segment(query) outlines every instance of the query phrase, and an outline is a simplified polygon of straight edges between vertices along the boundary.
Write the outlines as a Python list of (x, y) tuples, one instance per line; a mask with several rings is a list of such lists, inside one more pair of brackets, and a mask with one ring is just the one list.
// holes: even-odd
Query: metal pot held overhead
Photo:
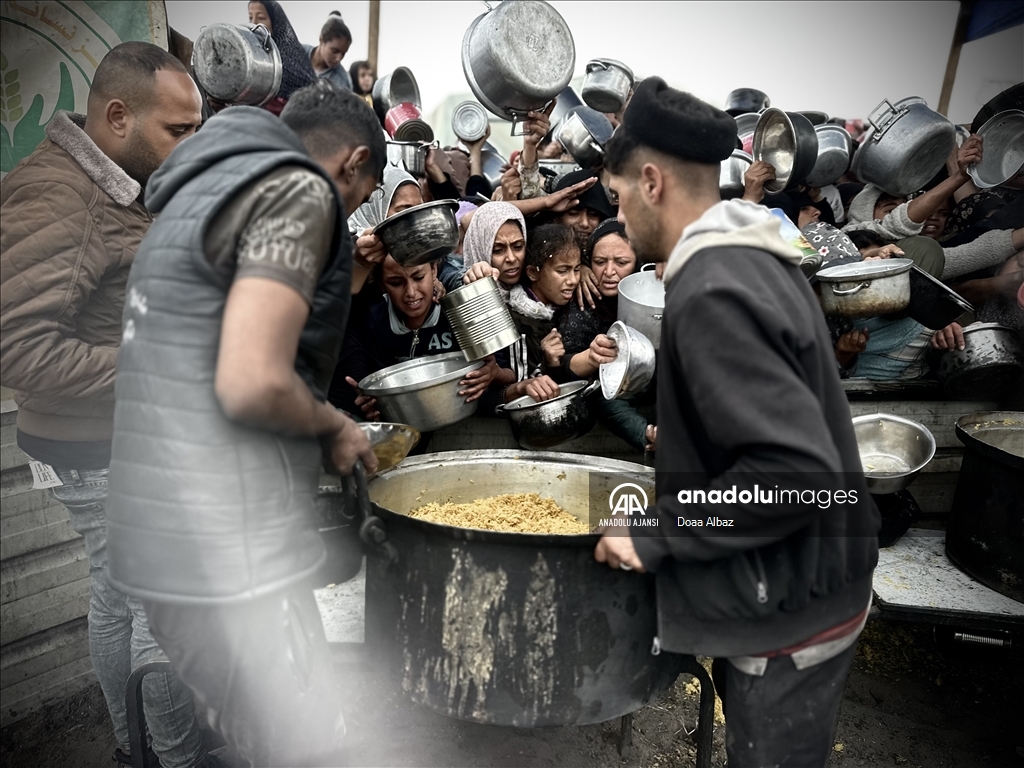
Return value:
[(910, 299), (910, 283), (909, 272), (914, 263), (909, 259), (886, 259), (845, 264), (820, 270), (815, 274), (821, 284), (822, 307), (825, 314), (856, 318), (882, 316), (906, 309)]
[(806, 180), (807, 184), (812, 187), (821, 187), (833, 184), (849, 169), (852, 144), (852, 139), (849, 133), (841, 126), (826, 123), (815, 126), (815, 130), (818, 140), (818, 151), (816, 161)]
[(611, 59), (594, 59), (587, 63), (585, 79), (582, 88), (582, 98), (587, 105), (601, 113), (617, 113), (622, 109), (629, 97), (633, 84), (633, 74), (631, 69), (621, 62)]
[(582, 168), (592, 168), (603, 162), (604, 152), (603, 147), (611, 137), (614, 130), (609, 120), (601, 113), (587, 106), (582, 106), (573, 110), (561, 124), (556, 134), (557, 139)]
[(1004, 184), (1024, 169), (1024, 111), (1017, 109), (1003, 111), (993, 116), (979, 129), (978, 134), (983, 140), (984, 152), (982, 162), (973, 164), (968, 167), (968, 172), (978, 189), (986, 189)]
[(765, 183), (764, 191), (775, 194), (802, 184), (813, 169), (818, 155), (818, 138), (813, 126), (807, 118), (797, 113), (788, 113), (776, 108), (767, 108), (760, 116), (754, 131), (752, 155), (755, 161), (766, 161), (775, 168), (775, 179)]
[(406, 67), (398, 67), (392, 72), (378, 79), (374, 84), (372, 91), (373, 109), (383, 125), (389, 111), (403, 103), (410, 103), (422, 109), (422, 102), (417, 82), (411, 70)]
[(956, 143), (954, 126), (947, 118), (928, 108), (923, 98), (909, 97), (893, 104), (885, 99), (866, 119), (871, 126), (865, 133), (853, 158), (852, 171), (862, 181), (874, 184), (892, 196), (905, 196), (918, 191), (942, 169)]
[(198, 36), (193, 47), (192, 61), (197, 81), (211, 97), (226, 104), (260, 106), (276, 96), (281, 86), (283, 70), (280, 54), (268, 30), (263, 25), (238, 25), (223, 23), (214, 23), (205, 27)]
[(733, 116), (745, 113), (756, 113), (771, 107), (771, 101), (765, 92), (753, 88), (740, 88), (730, 92), (726, 99), (724, 111)]
[(541, 110), (570, 83), (575, 65), (575, 47), (571, 32), (565, 21), (553, 7), (541, 0), (518, 0), (518, 2), (504, 2), (475, 19), (467, 30), (463, 40), (462, 60), (465, 77), (476, 98), (490, 111), (496, 115), (512, 121), (512, 134), (517, 136), (516, 127), (529, 111)]
[(402, 266), (411, 267), (439, 259), (453, 252), (458, 245), (459, 229), (455, 216), (459, 202), (452, 200), (438, 200), (412, 207), (386, 218), (374, 228), (373, 233), (382, 240), (389, 254)]

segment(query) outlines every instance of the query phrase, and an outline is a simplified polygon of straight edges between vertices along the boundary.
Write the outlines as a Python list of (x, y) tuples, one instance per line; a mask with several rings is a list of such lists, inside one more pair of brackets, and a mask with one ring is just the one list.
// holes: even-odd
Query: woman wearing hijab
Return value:
[(510, 289), (521, 281), (526, 249), (526, 226), (524, 217), (517, 207), (505, 202), (491, 202), (480, 207), (474, 212), (463, 242), (463, 266), (461, 274), (447, 277), (456, 286), (473, 282), (485, 276), (493, 276), (503, 297), (507, 302)]
[(284, 11), (276, 0), (253, 0), (248, 4), (249, 24), (261, 24), (269, 30), (281, 56), (283, 75), (277, 96), (263, 107), (278, 116), (293, 92), (316, 82), (317, 78), (310, 63), (310, 59), (295, 33)]
[(348, 220), (349, 229), (355, 239), (352, 294), (359, 293), (376, 264), (381, 264), (387, 254), (382, 241), (372, 233), (373, 229), (386, 218), (423, 202), (420, 188), (415, 178), (405, 171), (388, 165), (385, 169), (383, 183), (373, 192), (368, 200), (351, 214)]
[[(582, 310), (574, 301), (558, 326), (565, 352), (562, 358), (562, 379), (567, 380), (592, 378), (598, 374), (600, 364), (613, 362), (617, 353), (615, 342), (605, 334), (617, 318), (618, 286), (622, 279), (638, 271), (639, 263), (626, 237), (624, 225), (613, 219), (606, 219), (592, 233), (587, 244), (587, 252), (601, 298), (594, 308), (587, 306)], [(597, 405), (599, 418), (609, 430), (638, 450), (654, 450), (657, 429), (627, 400), (602, 400)]]

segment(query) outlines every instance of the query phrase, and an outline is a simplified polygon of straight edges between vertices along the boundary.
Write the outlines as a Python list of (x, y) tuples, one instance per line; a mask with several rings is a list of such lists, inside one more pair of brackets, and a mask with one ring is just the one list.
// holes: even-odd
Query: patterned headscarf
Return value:
[(367, 202), (358, 207), (348, 219), (349, 230), (357, 235), (368, 229), (374, 228), (386, 218), (388, 210), (398, 189), (405, 184), (411, 184), (418, 185), (416, 179), (405, 171), (390, 165), (385, 168), (383, 184), (374, 190)]
[(286, 100), (297, 90), (316, 82), (317, 77), (312, 68), (310, 58), (295, 33), (284, 10), (276, 0), (256, 0), (264, 6), (272, 24), (271, 36), (277, 46), (281, 57), (283, 72), (281, 86), (277, 95)]

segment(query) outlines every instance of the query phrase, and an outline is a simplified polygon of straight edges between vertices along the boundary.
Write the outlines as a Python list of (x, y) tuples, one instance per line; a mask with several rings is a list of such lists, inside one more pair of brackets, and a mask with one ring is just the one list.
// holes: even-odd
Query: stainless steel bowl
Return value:
[(656, 358), (654, 346), (643, 334), (620, 321), (615, 321), (606, 334), (616, 342), (617, 354), (615, 362), (599, 365), (599, 379), (603, 395), (607, 401), (639, 393), (649, 384), (654, 375)]
[(373, 229), (373, 234), (382, 240), (389, 254), (400, 264), (407, 267), (415, 266), (439, 259), (453, 252), (459, 242), (459, 228), (455, 217), (459, 204), (455, 200), (439, 200), (412, 207), (385, 219)]
[(797, 113), (788, 113), (776, 108), (767, 108), (760, 116), (754, 132), (752, 154), (754, 160), (767, 161), (775, 170), (775, 179), (765, 183), (764, 190), (769, 193), (777, 193), (804, 182), (814, 166), (818, 151), (817, 133), (807, 118)]
[(850, 134), (841, 126), (826, 123), (818, 125), (814, 128), (818, 138), (818, 152), (816, 162), (807, 178), (807, 185), (814, 187), (821, 187), (834, 183), (849, 169), (852, 140)]
[(475, 414), (479, 401), (466, 403), (464, 397), (459, 395), (460, 387), (459, 381), (467, 374), (482, 367), (482, 361), (467, 363), (461, 351), (417, 358), (385, 368), (363, 379), (358, 386), (362, 393), (377, 399), (380, 412), (388, 421), (411, 425), (422, 432), (430, 431), (456, 423)]
[(968, 173), (978, 188), (990, 188), (1003, 184), (1020, 172), (1024, 163), (1024, 110), (1006, 110), (995, 115), (979, 129), (978, 134), (983, 140), (984, 145), (983, 160), (968, 167)]
[(753, 162), (752, 156), (741, 150), (734, 150), (729, 158), (721, 162), (720, 179), (720, 192), (723, 196), (727, 194), (743, 193), (745, 188), (744, 175)]
[(358, 424), (370, 442), (374, 453), (378, 461), (378, 465), (374, 476), (394, 467), (401, 463), (409, 453), (419, 442), (421, 436), (420, 431), (410, 425), (386, 422), (367, 422)]
[(858, 416), (852, 420), (869, 492), (873, 494), (890, 494), (908, 487), (915, 477), (933, 459), (936, 449), (935, 439), (929, 430), (919, 423), (891, 414), (877, 413)]
[(555, 447), (585, 434), (593, 428), (595, 420), (585, 398), (600, 386), (600, 382), (576, 381), (561, 385), (558, 397), (539, 402), (527, 395), (497, 407), (496, 412), (510, 417), (513, 434), (522, 448), (540, 450)]

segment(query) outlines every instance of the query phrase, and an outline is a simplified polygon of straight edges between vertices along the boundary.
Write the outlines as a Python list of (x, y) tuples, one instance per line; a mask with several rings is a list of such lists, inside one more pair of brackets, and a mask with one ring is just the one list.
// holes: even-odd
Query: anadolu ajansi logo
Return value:
[(635, 512), (645, 516), (649, 498), (643, 488), (636, 484), (627, 482), (617, 486), (611, 491), (608, 502), (610, 511), (613, 516), (620, 513), (626, 516), (632, 516)]

